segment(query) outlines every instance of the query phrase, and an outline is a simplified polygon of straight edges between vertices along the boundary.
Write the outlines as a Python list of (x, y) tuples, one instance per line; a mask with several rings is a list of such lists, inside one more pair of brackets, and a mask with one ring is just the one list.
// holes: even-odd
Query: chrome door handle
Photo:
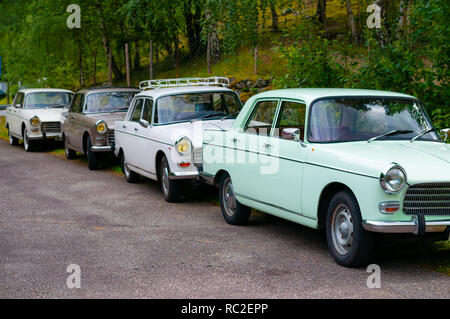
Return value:
[(123, 128), (126, 129), (128, 127), (124, 125), (123, 124)]
[(263, 147), (266, 148), (270, 148), (273, 146), (270, 144), (263, 144)]
[(139, 131), (138, 128), (134, 128), (134, 131), (137, 131), (135, 132)]
[(238, 139), (236, 138), (232, 138), (231, 140), (235, 145), (238, 141)]

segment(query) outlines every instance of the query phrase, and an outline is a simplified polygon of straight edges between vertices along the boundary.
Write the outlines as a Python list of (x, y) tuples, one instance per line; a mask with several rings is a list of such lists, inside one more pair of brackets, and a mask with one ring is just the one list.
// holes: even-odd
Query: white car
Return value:
[(160, 182), (165, 199), (169, 202), (175, 202), (179, 200), (182, 180), (198, 180), (202, 164), (203, 131), (207, 128), (217, 128), (225, 130), (229, 128), (240, 111), (242, 104), (237, 93), (227, 88), (230, 81), (226, 78), (216, 78), (201, 79), (191, 78), (185, 79), (146, 81), (141, 83), (140, 87), (144, 91), (135, 96), (124, 120), (115, 122), (115, 155), (121, 159), (122, 169), (128, 182), (132, 183), (139, 181), (140, 175)]
[(18, 92), (15, 97), (12, 104), (6, 109), (6, 127), (8, 131), (9, 139), (11, 145), (18, 145), (19, 140), (23, 140), (24, 149), (27, 151), (33, 151), (36, 141), (52, 139), (62, 140), (61, 125), (61, 113), (67, 109), (74, 94), (72, 91), (60, 89), (23, 89)]

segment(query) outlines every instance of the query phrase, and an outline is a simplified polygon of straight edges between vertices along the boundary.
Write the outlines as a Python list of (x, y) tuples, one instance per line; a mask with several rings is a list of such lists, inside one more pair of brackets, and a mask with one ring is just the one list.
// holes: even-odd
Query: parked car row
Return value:
[(450, 229), (450, 148), (446, 142), (450, 129), (439, 131), (433, 127), (420, 101), (409, 95), (381, 91), (333, 89), (290, 89), (269, 91), (255, 95), (243, 106), (237, 93), (227, 88), (229, 81), (225, 78), (214, 77), (206, 79), (193, 78), (142, 82), (139, 88), (100, 88), (73, 92), (60, 90), (25, 90), (18, 93), (7, 113), (6, 122), (11, 144), (16, 145), (21, 138), (26, 150), (31, 151), (35, 140), (54, 138), (64, 140), (67, 159), (73, 159), (77, 152), (87, 155), (90, 170), (98, 169), (101, 152), (112, 152), (119, 158), (126, 181), (136, 183), (143, 176), (160, 182), (165, 199), (169, 202), (178, 202), (185, 181), (205, 182), (218, 187), (222, 214), (228, 224), (242, 225), (248, 222), (252, 208), (316, 229), (325, 228), (330, 253), (340, 265), (352, 267), (369, 262), (376, 233), (416, 234), (434, 233), (447, 240)]

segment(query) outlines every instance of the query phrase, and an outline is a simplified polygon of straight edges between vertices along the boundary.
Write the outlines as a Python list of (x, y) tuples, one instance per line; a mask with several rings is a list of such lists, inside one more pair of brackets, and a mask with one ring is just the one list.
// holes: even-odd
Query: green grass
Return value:
[(0, 139), (6, 140), (7, 141), (9, 140), (8, 136), (8, 132), (5, 126), (6, 125), (5, 121), (5, 117), (4, 116), (0, 116)]

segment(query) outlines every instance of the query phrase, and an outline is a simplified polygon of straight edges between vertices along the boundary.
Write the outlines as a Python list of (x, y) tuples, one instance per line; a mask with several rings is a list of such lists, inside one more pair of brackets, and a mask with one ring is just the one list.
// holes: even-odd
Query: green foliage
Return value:
[(345, 72), (344, 68), (333, 55), (330, 49), (331, 42), (320, 35), (315, 25), (304, 18), (304, 22), (299, 24), (294, 30), (284, 36), (293, 40), (293, 44), (289, 46), (284, 46), (279, 42), (281, 56), (286, 59), (287, 63), (286, 68), (288, 71), (283, 77), (276, 79), (275, 86), (286, 88), (291, 87), (340, 87), (340, 80)]

